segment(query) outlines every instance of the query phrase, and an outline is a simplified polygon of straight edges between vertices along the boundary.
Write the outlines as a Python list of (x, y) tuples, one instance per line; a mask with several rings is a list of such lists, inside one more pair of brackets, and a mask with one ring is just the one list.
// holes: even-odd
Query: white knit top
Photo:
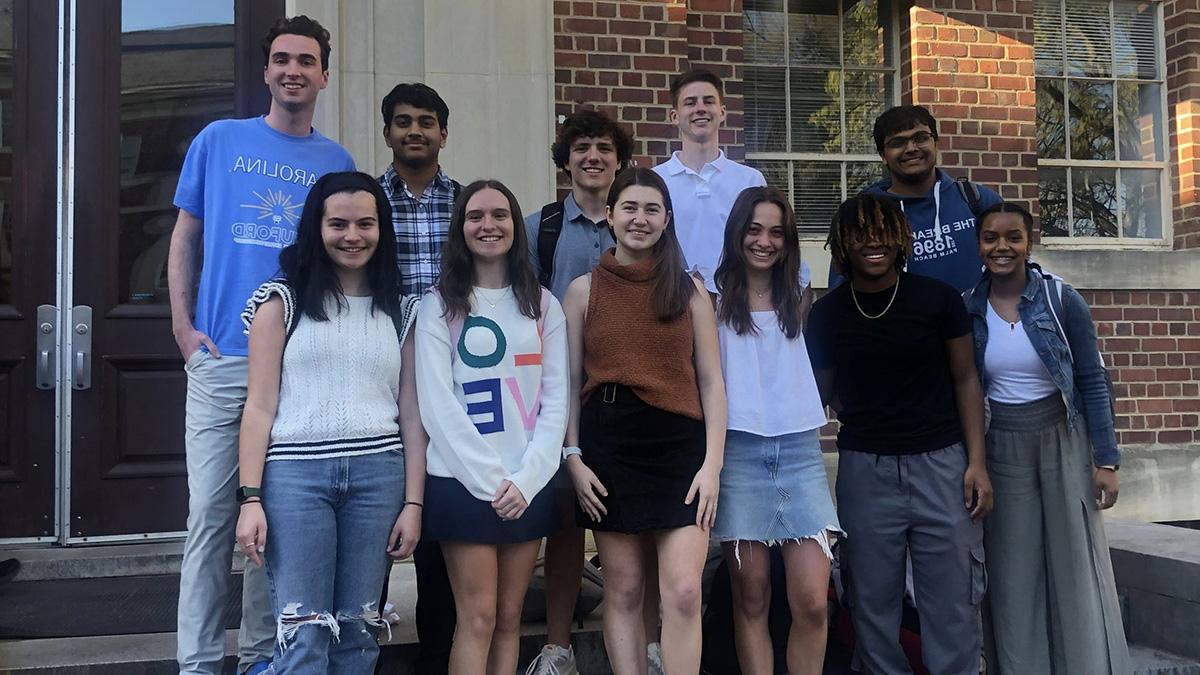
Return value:
[[(391, 316), (382, 310), (371, 311), (371, 297), (346, 297), (347, 308), (331, 298), (326, 301), (327, 321), (316, 321), (300, 315), (284, 348), (277, 410), (270, 436), (266, 460), (313, 459), (363, 455), (402, 449), (399, 433), (399, 403), (401, 348), (396, 326)], [(415, 314), (416, 299), (405, 302), (402, 323), (405, 334)], [(259, 306), (274, 294), (285, 295), (276, 287), (255, 295)], [(248, 308), (250, 321), (257, 306)]]

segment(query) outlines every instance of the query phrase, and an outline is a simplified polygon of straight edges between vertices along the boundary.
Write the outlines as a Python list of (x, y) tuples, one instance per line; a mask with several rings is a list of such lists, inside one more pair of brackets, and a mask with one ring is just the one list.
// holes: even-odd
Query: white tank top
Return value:
[(989, 301), (987, 307), (988, 340), (985, 352), (984, 364), (987, 377), (987, 397), (1000, 403), (1019, 404), (1039, 400), (1056, 393), (1058, 389), (1032, 344), (1021, 321), (1011, 324), (996, 313)]
[(758, 311), (750, 313), (758, 330), (758, 335), (739, 335), (724, 323), (719, 324), (721, 362), (728, 402), (728, 429), (770, 437), (821, 428), (827, 421), (820, 399), (803, 335), (789, 340), (780, 328), (775, 311)]

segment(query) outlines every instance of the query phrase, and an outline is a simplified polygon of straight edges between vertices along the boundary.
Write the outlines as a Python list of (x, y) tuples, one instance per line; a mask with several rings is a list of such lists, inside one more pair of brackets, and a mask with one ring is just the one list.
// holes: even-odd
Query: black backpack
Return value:
[(564, 208), (562, 202), (554, 202), (546, 205), (542, 208), (539, 223), (537, 242), (537, 247), (539, 267), (539, 283), (543, 286), (549, 288), (553, 272), (554, 257), (559, 237), (563, 227), (563, 218)]
[(981, 193), (978, 185), (972, 182), (966, 177), (960, 177), (955, 179), (955, 184), (960, 194), (967, 203), (972, 214), (977, 218), (983, 210), (982, 203)]

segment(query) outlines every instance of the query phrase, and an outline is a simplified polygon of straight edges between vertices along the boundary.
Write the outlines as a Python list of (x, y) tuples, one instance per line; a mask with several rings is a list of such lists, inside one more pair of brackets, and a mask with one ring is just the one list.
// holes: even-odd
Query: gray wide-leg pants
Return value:
[(1058, 396), (1016, 406), (991, 402), (992, 422), (987, 436), (989, 473), (995, 493), (994, 510), (984, 522), (991, 590), (985, 609), (989, 675), (1024, 675), (1031, 672), (1052, 675), (1123, 675), (1132, 672), (1102, 519), (1093, 494), (1091, 447), (1081, 419), (1073, 432), (1068, 428), (1063, 400)]

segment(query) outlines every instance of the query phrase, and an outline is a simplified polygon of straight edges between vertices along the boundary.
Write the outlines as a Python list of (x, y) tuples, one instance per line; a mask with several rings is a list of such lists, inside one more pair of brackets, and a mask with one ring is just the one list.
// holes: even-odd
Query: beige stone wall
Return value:
[(382, 120), (379, 108), (383, 96), (398, 82), (421, 81), (435, 88), (450, 107), (448, 144), (441, 154), (442, 165), (451, 176), (465, 183), (480, 177), (497, 177), (512, 188), (527, 212), (553, 199), (554, 171), (548, 150), (554, 134), (551, 3), (538, 0), (288, 0), (288, 14), (307, 13), (327, 27), (333, 36), (329, 87), (320, 100), (314, 125), (349, 149), (361, 169), (374, 175), (380, 173), (392, 157), (382, 140)]

